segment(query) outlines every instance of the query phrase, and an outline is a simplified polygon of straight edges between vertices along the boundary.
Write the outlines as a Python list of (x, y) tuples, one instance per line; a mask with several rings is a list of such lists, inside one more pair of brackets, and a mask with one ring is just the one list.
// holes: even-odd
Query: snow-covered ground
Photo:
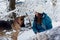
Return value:
[(52, 21), (53, 28), (60, 26), (60, 21), (55, 22), (57, 21)]

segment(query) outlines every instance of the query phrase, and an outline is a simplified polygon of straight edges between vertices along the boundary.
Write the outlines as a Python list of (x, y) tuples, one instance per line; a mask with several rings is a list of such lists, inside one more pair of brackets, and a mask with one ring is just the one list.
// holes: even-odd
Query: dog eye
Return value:
[(22, 18), (21, 20), (23, 20)]

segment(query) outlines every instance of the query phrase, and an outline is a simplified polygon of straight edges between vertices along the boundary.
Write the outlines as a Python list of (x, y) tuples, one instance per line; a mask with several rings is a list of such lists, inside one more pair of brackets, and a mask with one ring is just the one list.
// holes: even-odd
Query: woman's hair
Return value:
[(37, 16), (35, 15), (34, 21), (37, 21)]
[[(37, 21), (38, 17), (35, 15), (34, 21)], [(42, 15), (43, 17), (44, 12)]]

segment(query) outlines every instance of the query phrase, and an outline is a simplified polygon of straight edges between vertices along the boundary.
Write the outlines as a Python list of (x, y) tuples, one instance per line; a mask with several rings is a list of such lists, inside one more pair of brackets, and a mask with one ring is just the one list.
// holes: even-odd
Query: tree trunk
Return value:
[[(15, 0), (10, 0), (9, 9), (11, 11), (15, 9)], [(16, 18), (16, 13), (13, 12), (12, 15), (13, 18)]]

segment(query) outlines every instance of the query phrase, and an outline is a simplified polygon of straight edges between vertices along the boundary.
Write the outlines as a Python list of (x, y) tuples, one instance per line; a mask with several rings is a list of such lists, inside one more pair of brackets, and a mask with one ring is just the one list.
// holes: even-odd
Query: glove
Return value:
[(40, 33), (37, 33), (36, 36), (37, 40), (40, 40)]
[(44, 33), (40, 34), (41, 33), (37, 33), (36, 36), (37, 40), (48, 40), (48, 36)]

